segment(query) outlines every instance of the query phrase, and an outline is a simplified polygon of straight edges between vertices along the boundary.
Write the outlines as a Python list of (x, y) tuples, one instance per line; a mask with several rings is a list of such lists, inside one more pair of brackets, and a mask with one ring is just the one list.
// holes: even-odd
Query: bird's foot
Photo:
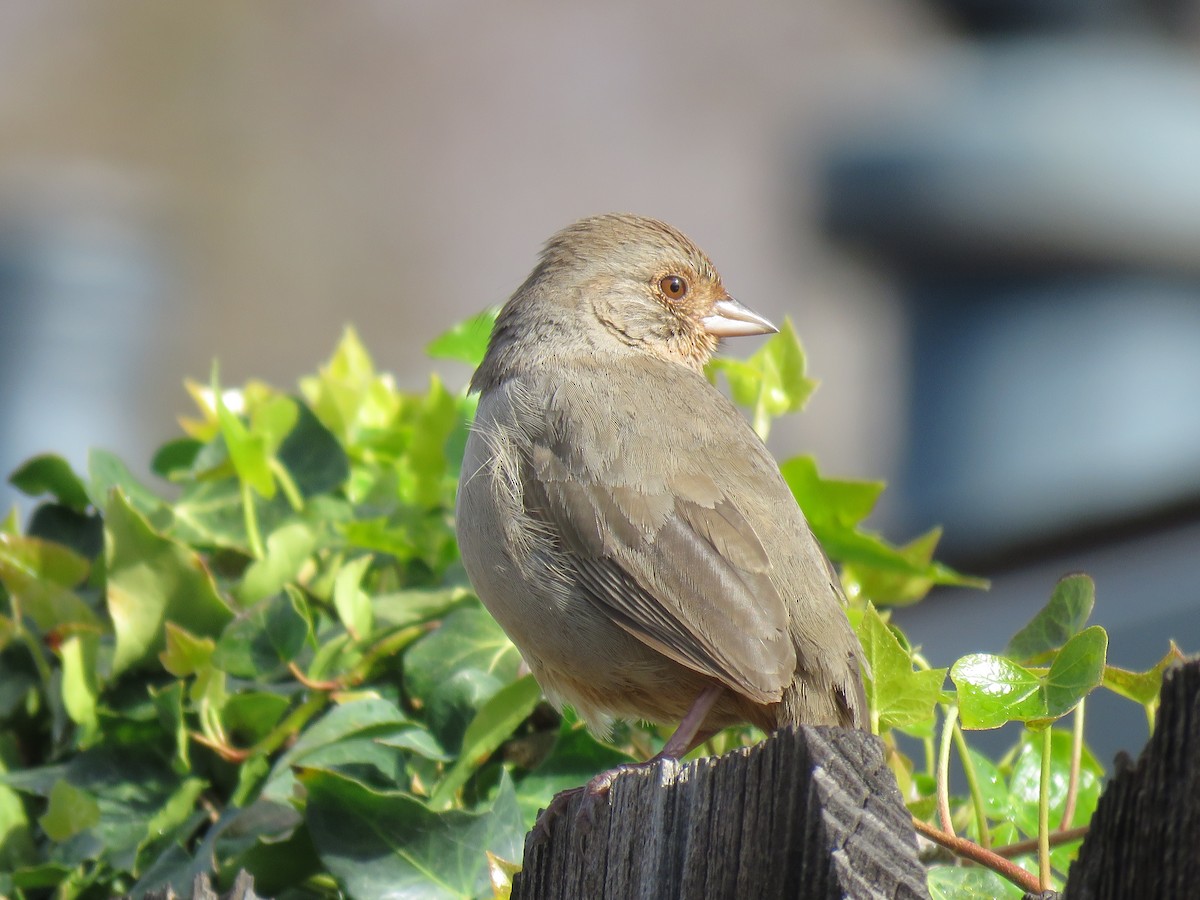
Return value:
[(586, 790), (586, 786), (582, 786), (563, 790), (555, 795), (545, 809), (539, 813), (532, 834), (532, 840), (534, 847), (549, 840), (551, 823), (568, 808), (573, 797)]
[(643, 762), (625, 763), (599, 773), (582, 786), (562, 791), (555, 795), (549, 804), (539, 815), (534, 828), (533, 840), (536, 846), (549, 839), (552, 821), (566, 811), (576, 795), (583, 795), (576, 814), (576, 830), (581, 835), (586, 835), (594, 828), (598, 811), (607, 798), (612, 786), (623, 772), (649, 768), (657, 764), (663, 757), (659, 755)]

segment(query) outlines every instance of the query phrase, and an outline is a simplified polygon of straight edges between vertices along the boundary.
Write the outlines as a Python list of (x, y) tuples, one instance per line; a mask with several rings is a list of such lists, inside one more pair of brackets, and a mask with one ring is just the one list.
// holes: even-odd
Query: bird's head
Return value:
[(582, 318), (593, 317), (599, 327), (617, 342), (700, 370), (710, 358), (720, 338), (769, 333), (777, 330), (769, 321), (730, 297), (711, 261), (694, 243), (672, 226), (651, 218), (625, 214), (609, 214), (582, 219), (559, 232), (547, 242), (540, 265), (531, 278), (551, 287), (557, 301), (570, 307)]

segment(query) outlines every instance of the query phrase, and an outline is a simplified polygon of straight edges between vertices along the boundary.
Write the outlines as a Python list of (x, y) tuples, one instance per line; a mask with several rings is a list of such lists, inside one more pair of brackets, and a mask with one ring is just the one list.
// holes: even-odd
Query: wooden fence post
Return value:
[(578, 799), (553, 822), (549, 839), (537, 845), (527, 838), (523, 868), (513, 881), (512, 900), (681, 900), (872, 897), (928, 898), (911, 820), (886, 762), (883, 743), (865, 732), (834, 728), (803, 727), (781, 731), (759, 745), (681, 766), (670, 762), (620, 775), (586, 834), (577, 827)]
[(1070, 870), (1064, 894), (1072, 900), (1126, 900), (1130, 898), (1168, 900), (1200, 897), (1200, 659), (1194, 659), (1165, 673), (1155, 730), (1135, 765), (1124, 755), (1118, 759), (1114, 775), (1102, 795), (1079, 854)]

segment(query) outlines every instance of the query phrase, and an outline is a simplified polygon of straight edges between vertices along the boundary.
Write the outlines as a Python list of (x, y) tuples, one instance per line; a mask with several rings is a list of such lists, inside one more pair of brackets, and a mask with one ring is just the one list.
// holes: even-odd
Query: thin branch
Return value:
[(919, 833), (949, 850), (957, 855), (994, 871), (1027, 892), (1038, 893), (1042, 890), (1037, 878), (1016, 864), (970, 840), (945, 833), (933, 826), (914, 817), (913, 822), (915, 828)]
[[(1038, 837), (995, 848), (991, 851), (997, 855), (1008, 858), (1036, 852), (1038, 848)], [(1051, 848), (1082, 839), (1087, 833), (1089, 829), (1088, 824), (1074, 828), (1053, 832), (1049, 837), (1048, 843)]]

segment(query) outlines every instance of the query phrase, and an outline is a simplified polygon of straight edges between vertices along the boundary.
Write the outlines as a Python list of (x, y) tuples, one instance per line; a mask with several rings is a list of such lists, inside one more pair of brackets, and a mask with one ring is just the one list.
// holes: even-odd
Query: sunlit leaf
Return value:
[(428, 344), (425, 351), (432, 357), (458, 360), (476, 367), (482, 360), (497, 316), (499, 312), (499, 307), (491, 307), (476, 315), (460, 322)]
[(946, 669), (915, 670), (910, 654), (904, 649), (873, 606), (867, 606), (857, 630), (869, 671), (865, 684), (873, 722), (880, 729), (918, 725), (932, 718), (934, 705), (941, 699), (941, 690), (946, 674)]

